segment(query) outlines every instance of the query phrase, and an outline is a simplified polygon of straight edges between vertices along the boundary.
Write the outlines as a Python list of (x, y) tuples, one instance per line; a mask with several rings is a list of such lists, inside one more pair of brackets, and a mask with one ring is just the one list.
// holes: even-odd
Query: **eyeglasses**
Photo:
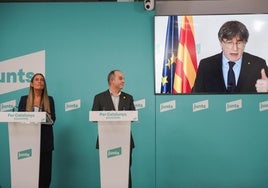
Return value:
[(235, 44), (237, 48), (242, 49), (245, 47), (245, 42), (243, 41), (239, 41), (235, 42), (231, 41), (222, 41), (226, 47), (230, 49), (234, 47)]

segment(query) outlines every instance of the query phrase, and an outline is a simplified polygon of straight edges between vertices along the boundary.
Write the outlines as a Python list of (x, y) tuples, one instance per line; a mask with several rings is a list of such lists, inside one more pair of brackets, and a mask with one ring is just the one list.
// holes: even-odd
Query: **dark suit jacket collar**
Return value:
[(238, 80), (237, 85), (235, 91), (240, 91), (241, 86), (244, 81), (247, 80), (248, 74), (250, 71), (250, 67), (248, 65), (248, 53), (244, 52), (242, 56), (241, 70), (240, 71)]
[(223, 52), (220, 53), (215, 56), (216, 66), (217, 71), (216, 72), (220, 73), (218, 74), (218, 78), (214, 78), (217, 79), (218, 79), (218, 83), (222, 84), (221, 85), (221, 88), (225, 88), (226, 89), (225, 83), (224, 80), (222, 68), (222, 63), (223, 65), (222, 60)]
[(108, 102), (107, 106), (110, 106), (112, 110), (115, 110), (111, 96), (111, 94), (109, 90), (109, 88), (105, 93), (105, 97), (107, 100), (107, 104)]

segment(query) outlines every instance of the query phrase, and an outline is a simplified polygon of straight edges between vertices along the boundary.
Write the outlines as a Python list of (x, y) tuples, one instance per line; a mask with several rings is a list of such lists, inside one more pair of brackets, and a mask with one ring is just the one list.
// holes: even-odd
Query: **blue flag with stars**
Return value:
[(163, 68), (161, 82), (161, 93), (172, 93), (173, 87), (174, 78), (176, 61), (177, 57), (178, 45), (178, 37), (179, 39), (178, 30), (178, 20), (177, 16), (169, 16), (168, 19), (166, 37), (164, 57)]

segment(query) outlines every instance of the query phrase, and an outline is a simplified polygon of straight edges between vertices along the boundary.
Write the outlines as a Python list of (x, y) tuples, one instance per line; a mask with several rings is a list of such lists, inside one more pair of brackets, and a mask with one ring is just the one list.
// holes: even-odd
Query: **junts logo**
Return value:
[(41, 73), (45, 75), (45, 51), (44, 50), (38, 52), (11, 59), (10, 59), (0, 62), (0, 95), (29, 87), (29, 83), (32, 77), (36, 72)]
[(10, 100), (12, 101), (3, 102), (5, 103), (0, 103), (0, 112), (9, 111), (13, 110), (16, 106), (16, 100)]
[(32, 149), (28, 149), (23, 151), (18, 152), (18, 160), (19, 160), (31, 157), (32, 155)]
[(163, 103), (160, 104), (160, 112), (166, 112), (164, 111), (174, 110), (176, 107), (176, 102), (177, 101), (173, 100), (171, 101), (170, 101)]
[(79, 109), (81, 106), (81, 100), (79, 99), (77, 100), (76, 100), (65, 103), (65, 111), (69, 111)]
[(202, 101), (198, 101), (200, 102), (193, 103), (193, 112), (199, 111), (202, 110), (208, 109), (209, 104), (208, 101), (209, 100), (204, 100)]
[(115, 157), (121, 155), (122, 153), (122, 148), (120, 147), (116, 148), (108, 150), (107, 151), (107, 158)]
[(227, 112), (240, 109), (242, 108), (242, 101), (240, 98), (239, 100), (233, 101), (226, 103), (226, 112)]
[(136, 110), (145, 108), (145, 99), (140, 99), (142, 100), (134, 101), (135, 108)]
[(262, 101), (264, 102), (260, 102), (259, 105), (259, 111), (263, 111), (268, 110), (268, 101)]

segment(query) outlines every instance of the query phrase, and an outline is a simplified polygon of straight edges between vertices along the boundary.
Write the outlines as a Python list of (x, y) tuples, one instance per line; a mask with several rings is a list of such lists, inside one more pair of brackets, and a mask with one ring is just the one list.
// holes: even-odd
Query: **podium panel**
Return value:
[(130, 146), (130, 122), (107, 122), (103, 121), (98, 123), (99, 145), (100, 162), (101, 184), (101, 188), (128, 188), (129, 168)]
[(40, 148), (40, 123), (25, 123), (11, 122), (8, 124), (9, 140), (10, 156), (11, 176), (11, 184), (12, 188), (21, 188), (25, 187), (30, 188), (37, 188), (39, 181), (39, 170)]
[(23, 188), (25, 187), (30, 188), (37, 188), (39, 183), (39, 168), (40, 154), (41, 122), (46, 122), (46, 112), (0, 112), (0, 122), (7, 122), (8, 124), (9, 143), (10, 157), (11, 181), (11, 188)]
[(89, 120), (91, 121), (98, 122), (99, 148), (100, 166), (101, 188), (127, 188), (129, 179), (130, 140), (131, 130), (131, 122), (138, 120), (138, 111), (91, 111), (89, 114)]

